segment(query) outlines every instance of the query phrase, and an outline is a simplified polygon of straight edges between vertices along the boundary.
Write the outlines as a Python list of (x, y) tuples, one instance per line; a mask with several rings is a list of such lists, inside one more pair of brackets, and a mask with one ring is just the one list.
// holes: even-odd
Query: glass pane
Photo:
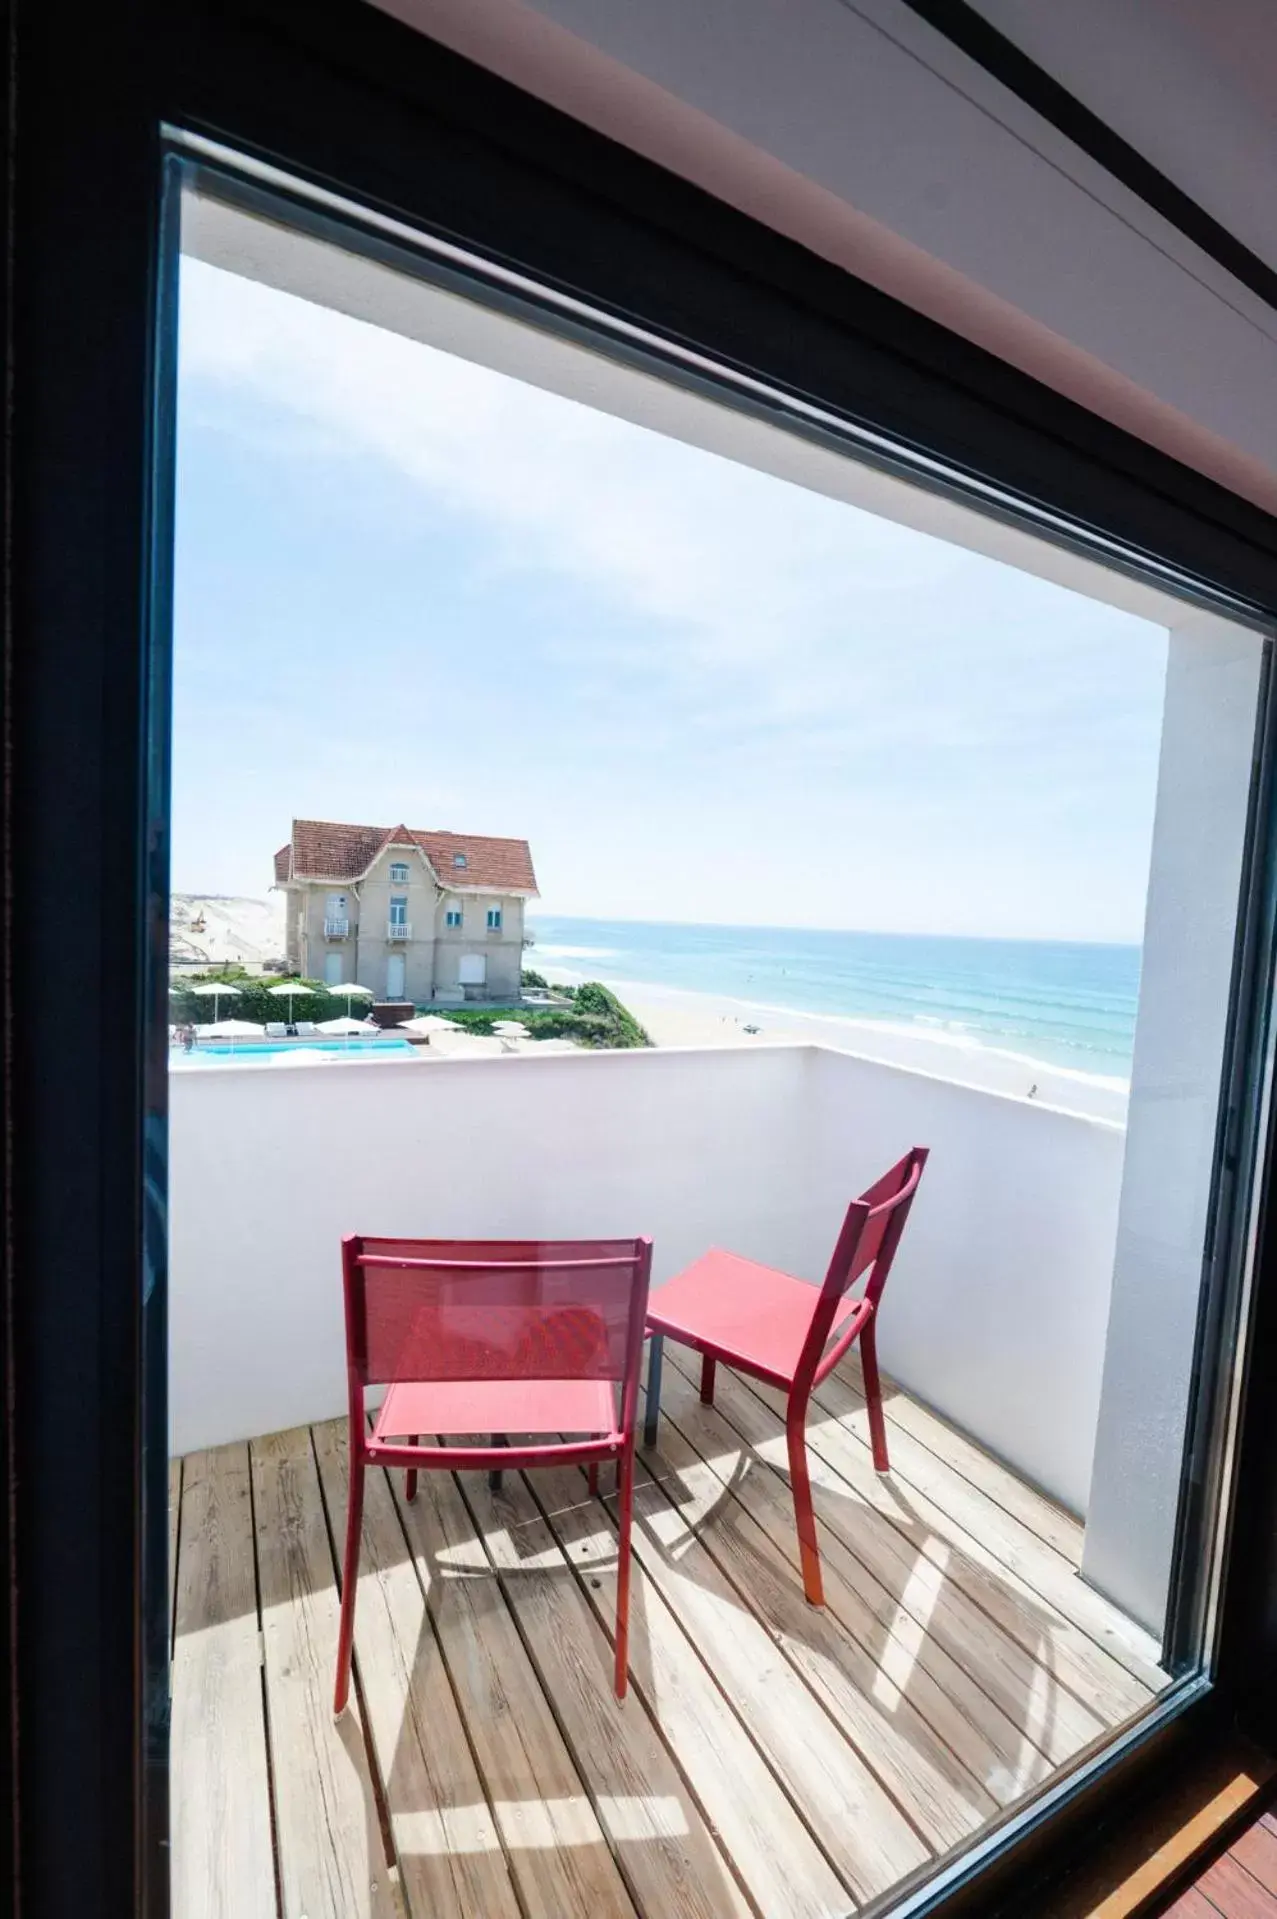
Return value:
[[(174, 685), (170, 1394), (178, 1509), (173, 1753), (175, 1910), (212, 1883), (225, 1904), (317, 1911), (321, 1879), (347, 1911), (381, 1912), (394, 1873), (413, 1911), (842, 1911), (923, 1879), (1210, 1670), (1205, 1627), (1162, 1643), (1215, 1564), (1178, 1553), (1186, 1439), (1205, 1372), (1198, 1329), (1245, 1225), (1221, 1179), (1221, 1086), (1254, 1085), (1238, 1022), (1257, 1007), (1235, 958), (1245, 920), (1267, 642), (1158, 583), (868, 465), (849, 447), (713, 384), (564, 333), (418, 261), (401, 270), (225, 204), (200, 175), (183, 209)], [(653, 1369), (642, 1396), (597, 1366), (599, 1241), (652, 1244)], [(418, 1378), (364, 1364), (354, 1234), (380, 1246)], [(614, 1474), (639, 1423), (626, 1701), (614, 1693), (624, 1506)], [(341, 1559), (363, 1384), (373, 1429), (354, 1589)], [(524, 1287), (554, 1249), (553, 1335), (490, 1303)], [(341, 1717), (340, 1604), (355, 1589), (353, 1689)], [(436, 1325), (438, 1241), (468, 1308)], [(452, 1472), (437, 1436), (477, 1455)]]

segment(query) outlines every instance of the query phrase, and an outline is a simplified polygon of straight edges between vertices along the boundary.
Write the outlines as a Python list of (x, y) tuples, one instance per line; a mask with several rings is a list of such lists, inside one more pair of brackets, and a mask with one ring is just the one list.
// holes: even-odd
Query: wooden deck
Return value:
[(777, 1396), (720, 1368), (716, 1407), (701, 1407), (687, 1354), (668, 1347), (659, 1452), (644, 1456), (636, 1507), (630, 1698), (618, 1706), (610, 1685), (615, 1539), (609, 1490), (592, 1500), (580, 1471), (510, 1474), (495, 1496), (482, 1475), (423, 1474), (416, 1504), (403, 1501), (402, 1476), (369, 1475), (351, 1708), (339, 1723), (330, 1714), (347, 1475), (342, 1422), (299, 1429), (175, 1461), (172, 1468), (173, 1656), (173, 1909), (185, 1919), (343, 1919), (409, 1913), (416, 1919), (721, 1919), (721, 1915), (836, 1915), (857, 1909), (963, 1840), (1146, 1703), (1163, 1681), (1154, 1644), (1076, 1577), (1082, 1531), (1071, 1518), (900, 1392), (888, 1399), (892, 1474), (874, 1474), (855, 1362), (826, 1382), (808, 1430), (828, 1602), (818, 1613), (801, 1596)]

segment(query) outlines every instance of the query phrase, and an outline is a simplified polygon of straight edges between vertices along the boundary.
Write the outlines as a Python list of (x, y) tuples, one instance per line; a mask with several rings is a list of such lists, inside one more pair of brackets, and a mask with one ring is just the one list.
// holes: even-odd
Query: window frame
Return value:
[(393, 885), (407, 885), (409, 881), (409, 865), (405, 862), (396, 861), (390, 863), (388, 884)]
[[(234, 10), (198, 0), (143, 0), (119, 16), (47, 0), (19, 11), (5, 41), (6, 210), (16, 239), (2, 292), (13, 410), (1, 482), (13, 561), (5, 606), (14, 773), (5, 800), (13, 901), (6, 966), (11, 1154), (3, 1326), (8, 1394), (0, 1434), (14, 1499), (1, 1524), (13, 1660), (0, 1663), (17, 1771), (12, 1843), (30, 1906), (56, 1918), (167, 1912), (165, 1149), (164, 973), (168, 880), (167, 826), (147, 813), (146, 790), (167, 786), (167, 663), (149, 644), (169, 618), (171, 582), (163, 545), (172, 510), (170, 358), (175, 314), (173, 199), (163, 194), (162, 127), (189, 127), (589, 299), (843, 417), (1173, 567), (1262, 626), (1277, 614), (1277, 526), (1269, 517), (842, 271), (356, 0), (242, 0)], [(1075, 1859), (1126, 1802), (1165, 1783), (1202, 1739), (1238, 1720), (1277, 1743), (1277, 1408), (1256, 1392), (1242, 1400), (1216, 1679), (1022, 1831), (1009, 1854), (991, 1842), (925, 1910), (989, 1913), (1063, 1858)], [(1266, 1195), (1258, 1213), (1247, 1367), (1261, 1379), (1277, 1364), (1277, 1217)], [(79, 879), (75, 949), (48, 948), (56, 875), (73, 862)], [(66, 1804), (76, 1804), (76, 1846), (67, 1846)]]
[(486, 911), (486, 931), (491, 932), (500, 932), (503, 928), (503, 907), (499, 904), (493, 906), (489, 906)]

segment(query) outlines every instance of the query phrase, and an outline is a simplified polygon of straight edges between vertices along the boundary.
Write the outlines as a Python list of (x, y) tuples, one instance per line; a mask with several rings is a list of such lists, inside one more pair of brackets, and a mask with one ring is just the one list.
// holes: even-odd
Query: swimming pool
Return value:
[(184, 1061), (200, 1061), (222, 1059), (248, 1060), (289, 1054), (308, 1053), (340, 1058), (353, 1055), (412, 1056), (416, 1050), (408, 1039), (389, 1037), (366, 1039), (317, 1036), (278, 1042), (248, 1040), (232, 1042), (198, 1043), (190, 1054), (179, 1050), (176, 1057)]

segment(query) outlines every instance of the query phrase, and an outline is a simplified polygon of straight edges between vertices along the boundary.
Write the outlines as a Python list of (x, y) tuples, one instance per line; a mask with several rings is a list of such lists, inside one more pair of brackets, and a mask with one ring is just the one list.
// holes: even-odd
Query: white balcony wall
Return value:
[(341, 1413), (345, 1400), (339, 1241), (345, 1232), (504, 1236), (650, 1233), (658, 1283), (714, 1242), (815, 1279), (822, 1274), (846, 1201), (912, 1143), (929, 1144), (933, 1156), (891, 1284), (884, 1320), (884, 1360), (901, 1381), (1077, 1510), (1085, 1503), (1100, 1377), (1123, 1137), (1118, 1127), (809, 1046), (316, 1065), (290, 1072), (260, 1063), (174, 1074), (171, 1091), (170, 1438), (177, 1453)]
[(1081, 1515), (1087, 1508), (1102, 1376), (1125, 1137), (1123, 1126), (869, 1062), (849, 1054), (817, 1048), (812, 1164), (813, 1210), (828, 1222), (909, 1144), (930, 1145), (932, 1155), (889, 1282), (878, 1341), (882, 1365), (914, 1396), (929, 1403)]

